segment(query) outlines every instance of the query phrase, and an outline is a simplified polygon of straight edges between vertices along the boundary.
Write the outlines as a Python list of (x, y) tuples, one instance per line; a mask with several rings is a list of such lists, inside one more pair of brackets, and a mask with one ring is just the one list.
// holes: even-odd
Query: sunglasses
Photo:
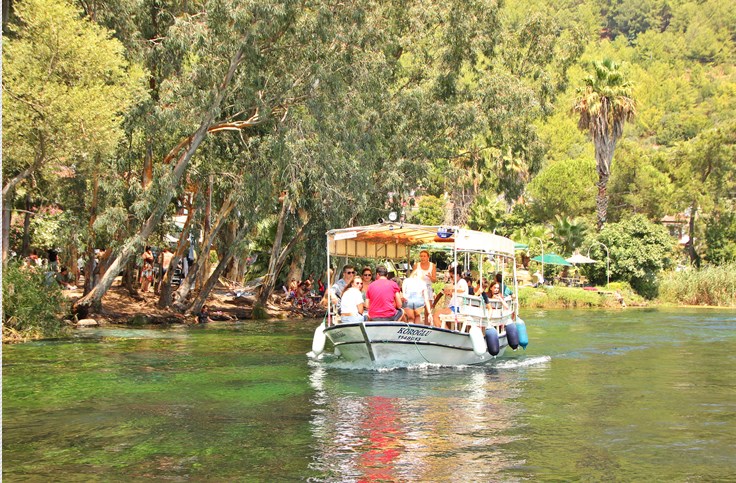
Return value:
[(364, 277), (368, 277), (373, 275), (370, 273), (363, 273), (362, 276)]
[(345, 274), (354, 274), (357, 272), (353, 271), (346, 271)]
[(362, 286), (363, 284), (362, 282), (358, 282), (353, 285), (359, 286)]

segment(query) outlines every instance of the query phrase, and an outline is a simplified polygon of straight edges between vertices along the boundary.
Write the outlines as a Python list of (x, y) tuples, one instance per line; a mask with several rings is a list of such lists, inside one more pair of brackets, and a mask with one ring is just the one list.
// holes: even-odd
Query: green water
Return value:
[(197, 328), (80, 330), (73, 339), (3, 347), (3, 481), (137, 481), (148, 479), (175, 481), (572, 481), (733, 481), (736, 475), (736, 311), (684, 310), (631, 310), (621, 311), (530, 311), (525, 314), (532, 345), (486, 367), (444, 368), (422, 366), (399, 370), (358, 368), (334, 361), (308, 362), (306, 356), (317, 321), (222, 323)]

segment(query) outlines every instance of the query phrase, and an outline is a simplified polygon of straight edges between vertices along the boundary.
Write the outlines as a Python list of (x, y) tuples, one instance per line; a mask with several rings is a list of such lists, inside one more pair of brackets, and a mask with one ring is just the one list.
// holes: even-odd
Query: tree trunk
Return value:
[(599, 181), (597, 184), (598, 190), (596, 202), (597, 212), (597, 228), (599, 232), (603, 227), (606, 222), (608, 202), (607, 187), (608, 177), (599, 177)]
[[(204, 232), (208, 234), (211, 230), (212, 192), (213, 184), (213, 176), (210, 174), (208, 181), (207, 190), (205, 196)], [(196, 279), (195, 289), (201, 290), (211, 270), (210, 253), (210, 248), (208, 248), (207, 252), (203, 253), (203, 257), (200, 257), (200, 264), (202, 268), (198, 272), (198, 276)], [(214, 236), (212, 239), (214, 244)]]
[(143, 298), (139, 294), (137, 288), (137, 272), (138, 274), (137, 259), (135, 258), (131, 258), (126, 265), (126, 267), (123, 273), (122, 283), (132, 298), (137, 299)]
[(689, 228), (689, 240), (687, 244), (688, 255), (689, 255), (692, 264), (699, 268), (701, 264), (701, 258), (697, 252), (695, 248), (694, 240), (695, 234), (695, 218), (697, 210), (697, 203), (693, 202), (690, 209)]
[(205, 231), (205, 237), (198, 257), (194, 264), (190, 267), (188, 275), (181, 283), (179, 287), (174, 294), (174, 303), (181, 308), (185, 306), (185, 302), (198, 276), (198, 272), (203, 268), (203, 256), (209, 258), (210, 249), (217, 234), (223, 225), (226, 219), (234, 208), (235, 204), (232, 197), (228, 197), (218, 213), (218, 217), (213, 229), (209, 233)]
[(13, 196), (13, 189), (3, 193), (2, 214), (2, 263), (4, 268), (7, 264), (9, 249), (9, 240), (10, 226), (12, 215), (11, 207), (8, 205)]
[(190, 208), (188, 212), (187, 219), (180, 235), (178, 242), (177, 247), (173, 256), (165, 278), (161, 286), (158, 304), (159, 308), (165, 308), (170, 306), (172, 301), (172, 292), (171, 285), (175, 270), (183, 256), (189, 247), (189, 236), (191, 225), (193, 210)]
[(293, 279), (299, 281), (303, 280), (303, 271), (304, 265), (306, 258), (306, 252), (305, 247), (301, 246), (296, 250), (291, 258), (291, 261), (288, 274), (286, 278), (288, 282)]
[[(258, 303), (262, 305), (265, 304), (275, 283), (275, 279), (278, 275), (278, 272), (275, 272), (279, 256), (281, 251), (281, 247), (286, 221), (286, 217), (288, 212), (289, 200), (289, 195), (287, 192), (283, 197), (281, 210), (279, 215), (276, 234), (272, 248), (267, 271), (263, 279), (263, 283), (260, 289), (258, 299)], [(267, 289), (270, 285), (271, 289)]]
[(25, 204), (24, 222), (23, 231), (23, 237), (21, 253), (23, 257), (30, 255), (30, 236), (31, 208), (31, 201), (30, 192), (26, 193)]
[(279, 225), (277, 229), (277, 234), (271, 254), (268, 271), (264, 277), (258, 297), (258, 304), (264, 305), (273, 291), (277, 280), (278, 275), (281, 271), (285, 263), (288, 256), (304, 235), (309, 221), (309, 215), (306, 211), (300, 210), (299, 217), (302, 224), (288, 244), (281, 251), (281, 246), (283, 238), (283, 234), (286, 216), (286, 206), (288, 202), (288, 194), (283, 204), (279, 220)]
[(167, 184), (162, 191), (168, 194), (157, 199), (148, 218), (139, 232), (124, 243), (119, 253), (112, 263), (110, 269), (95, 288), (76, 302), (74, 306), (76, 311), (81, 307), (89, 307), (95, 302), (99, 302), (114, 281), (114, 274), (126, 263), (130, 257), (138, 253), (147, 239), (158, 225), (163, 217), (188, 166), (191, 159), (206, 136), (209, 128), (213, 121), (216, 112), (218, 111), (226, 90), (231, 81), (236, 69), (242, 60), (244, 52), (242, 46), (232, 58), (226, 75), (219, 87), (210, 106), (203, 116), (199, 127), (186, 146), (185, 152), (181, 154), (168, 179), (163, 181)]

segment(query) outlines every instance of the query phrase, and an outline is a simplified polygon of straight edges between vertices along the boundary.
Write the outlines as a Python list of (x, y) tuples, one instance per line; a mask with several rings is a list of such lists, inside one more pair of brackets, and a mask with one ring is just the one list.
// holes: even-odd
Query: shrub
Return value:
[(47, 283), (44, 275), (40, 270), (28, 268), (16, 263), (10, 263), (3, 272), (2, 283), (3, 305), (3, 340), (10, 339), (20, 340), (51, 337), (59, 335), (66, 327), (60, 317), (64, 313), (66, 300), (55, 282), (51, 285)]
[(692, 305), (707, 305), (736, 307), (736, 262), (720, 266), (707, 266), (699, 270), (694, 268), (682, 271), (667, 272), (660, 277), (659, 301), (669, 303)]

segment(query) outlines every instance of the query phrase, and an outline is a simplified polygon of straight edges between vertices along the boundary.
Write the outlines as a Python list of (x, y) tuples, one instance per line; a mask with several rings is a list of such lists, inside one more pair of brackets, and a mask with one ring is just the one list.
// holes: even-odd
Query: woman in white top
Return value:
[(436, 265), (429, 261), (430, 256), (428, 250), (421, 250), (419, 254), (420, 261), (414, 265), (414, 272), (419, 274), (426, 286), (427, 293), (430, 303), (425, 306), (425, 316), (428, 320), (432, 310), (432, 306), (431, 304), (435, 297), (432, 285), (437, 279)]
[(362, 291), (363, 281), (356, 276), (352, 281), (349, 287), (343, 294), (341, 298), (341, 322), (360, 322), (364, 321), (364, 301)]
[[(430, 304), (426, 286), (420, 272), (414, 271), (410, 277), (406, 278), (402, 284), (402, 291), (406, 300), (404, 304), (404, 310), (409, 322), (420, 324), (422, 323), (421, 315)], [(428, 325), (432, 323), (432, 316), (430, 311), (427, 321)]]

